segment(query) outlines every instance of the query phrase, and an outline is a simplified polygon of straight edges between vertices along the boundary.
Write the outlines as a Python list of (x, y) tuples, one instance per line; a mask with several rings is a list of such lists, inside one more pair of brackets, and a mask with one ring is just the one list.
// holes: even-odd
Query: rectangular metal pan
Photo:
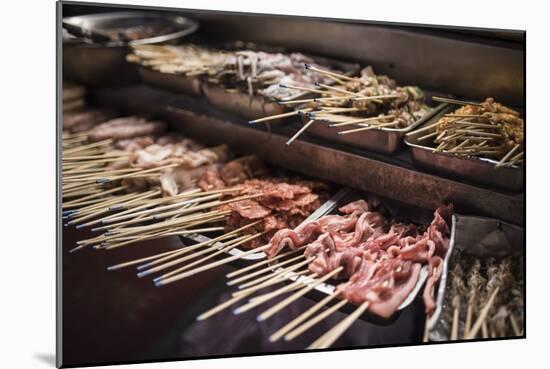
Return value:
[[(400, 312), (418, 300), (417, 298), (421, 289), (428, 277), (428, 266), (424, 265), (421, 269), (418, 281), (413, 290), (398, 308), (394, 315), (387, 320), (371, 313), (367, 310), (361, 317), (361, 319), (375, 324), (384, 325), (390, 324), (396, 319)], [(408, 206), (400, 202), (394, 201), (387, 199), (382, 199), (382, 203), (393, 212), (418, 224), (425, 224), (429, 222), (433, 213), (432, 211)], [(313, 300), (318, 301), (333, 293), (337, 286), (330, 282), (328, 283), (322, 283), (306, 295)], [(332, 209), (323, 215), (335, 214), (338, 208), (350, 202), (358, 199), (367, 197), (354, 190), (350, 190)], [(356, 305), (349, 303), (341, 307), (339, 310), (348, 314), (354, 312)], [(452, 232), (450, 236), (449, 247), (446, 258), (448, 258), (452, 251), (454, 243), (454, 233)], [(291, 281), (307, 281), (308, 279), (303, 276), (292, 276), (288, 278)], [(340, 300), (336, 299), (329, 304), (329, 306), (336, 304)], [(451, 229), (454, 229), (454, 217), (453, 217)], [(274, 271), (280, 270), (274, 265)]]
[(333, 127), (329, 127), (331, 122), (321, 120), (317, 121), (307, 129), (306, 134), (341, 144), (348, 145), (368, 150), (386, 154), (394, 154), (399, 150), (404, 134), (411, 131), (442, 110), (446, 104), (439, 104), (423, 117), (418, 120), (407, 127), (399, 129), (385, 128), (369, 130), (346, 135), (340, 135), (337, 133), (340, 129)]
[(202, 87), (201, 89), (202, 82), (200, 77), (191, 77), (180, 74), (175, 74), (163, 73), (159, 71), (139, 65), (137, 69), (143, 83), (156, 87), (174, 92), (181, 93), (192, 96), (202, 96)]
[[(251, 96), (245, 92), (237, 91), (227, 91), (226, 87), (210, 83), (204, 82), (202, 85), (202, 90), (206, 98), (211, 105), (217, 108), (234, 114), (247, 119), (256, 119), (272, 115), (280, 114), (285, 111), (285, 107), (278, 104), (275, 99), (256, 94)], [(358, 72), (359, 68), (359, 64), (348, 63), (318, 56), (306, 55), (313, 59), (317, 64), (333, 67), (343, 72), (344, 74), (351, 75)], [(290, 100), (311, 95), (307, 92), (298, 92), (289, 97), (281, 100)]]
[(518, 226), (507, 223), (497, 219), (475, 216), (470, 216), (455, 214), (453, 217), (451, 246), (444, 261), (442, 274), (437, 291), (436, 306), (434, 313), (428, 322), (429, 336), (430, 341), (447, 341), (450, 336), (449, 327), (440, 318), (443, 311), (452, 307), (445, 305), (445, 296), (449, 272), (456, 261), (455, 257), (457, 250), (464, 251), (473, 256), (481, 258), (495, 257), (500, 258), (512, 255), (524, 255), (524, 229)]
[[(404, 139), (405, 144), (410, 147), (412, 158), (417, 164), (432, 170), (440, 174), (444, 174), (460, 180), (464, 180), (514, 192), (523, 192), (524, 170), (523, 166), (501, 167), (497, 169), (495, 165), (499, 162), (491, 159), (471, 157), (462, 157), (456, 156), (443, 152), (433, 153), (434, 146), (430, 146), (430, 139), (419, 142), (418, 137), (413, 133)], [(417, 127), (420, 129), (424, 126), (434, 123), (442, 117), (443, 115), (455, 110), (456, 106), (452, 105), (445, 108), (434, 115), (421, 126)], [(431, 132), (424, 131), (418, 134), (422, 136)]]
[[(310, 216), (303, 221), (305, 222), (317, 219), (331, 211), (337, 207), (341, 199), (348, 195), (351, 190), (348, 188), (342, 188), (329, 199), (319, 207), (316, 211), (309, 215)], [(201, 234), (189, 234), (191, 235), (179, 236), (184, 240), (190, 240), (196, 242), (203, 242), (208, 241), (212, 238)], [(266, 258), (266, 254), (263, 252), (258, 252), (243, 256), (243, 257), (238, 260), (253, 261), (257, 261)], [(240, 249), (239, 247), (235, 247), (228, 252), (229, 255), (234, 256), (239, 256), (245, 253), (247, 250)], [(218, 242), (211, 246), (218, 248), (224, 246)]]

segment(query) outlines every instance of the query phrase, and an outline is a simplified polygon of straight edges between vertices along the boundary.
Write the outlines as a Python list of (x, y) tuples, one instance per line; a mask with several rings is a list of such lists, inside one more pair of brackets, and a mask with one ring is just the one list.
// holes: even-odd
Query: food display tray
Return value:
[(164, 73), (150, 68), (139, 65), (137, 69), (143, 83), (156, 87), (174, 92), (181, 93), (192, 96), (202, 96), (201, 80), (200, 77), (190, 77), (185, 75)]
[[(367, 310), (361, 317), (361, 319), (375, 324), (384, 325), (391, 324), (397, 317), (401, 311), (408, 307), (416, 301), (419, 294), (428, 277), (428, 264), (421, 267), (419, 278), (415, 287), (390, 318), (386, 319), (373, 314)], [(428, 214), (434, 215), (425, 209), (420, 210), (404, 204), (386, 199), (382, 199), (382, 203), (393, 212), (408, 218), (415, 223), (427, 223), (429, 218)], [(313, 300), (318, 301), (333, 293), (337, 286), (329, 281), (318, 285), (306, 295)], [(351, 190), (333, 207), (331, 211), (325, 212), (325, 215), (333, 213), (340, 207), (352, 201), (362, 198), (366, 198), (366, 196), (362, 196), (355, 190)], [(346, 303), (339, 310), (348, 314), (353, 312), (357, 306), (351, 303)], [(300, 281), (306, 282), (309, 278), (302, 276), (293, 276), (288, 278), (289, 282)], [(454, 243), (454, 233), (451, 232), (449, 243), (449, 247), (446, 258), (451, 254)], [(330, 306), (340, 302), (336, 299), (327, 305)], [(455, 220), (453, 216), (451, 228), (454, 229), (454, 224)], [(273, 271), (281, 270), (275, 264)]]
[(454, 256), (457, 250), (464, 251), (471, 255), (481, 258), (493, 257), (500, 258), (512, 255), (524, 255), (524, 228), (492, 218), (454, 214), (451, 235), (453, 241), (450, 245), (449, 250), (444, 261), (442, 274), (437, 291), (436, 308), (428, 322), (429, 336), (430, 341), (447, 341), (449, 336), (449, 329), (440, 318), (443, 310), (452, 308), (445, 304), (445, 297), (449, 271), (453, 268)]
[[(472, 157), (462, 157), (442, 152), (433, 153), (434, 147), (429, 144), (430, 139), (421, 142), (417, 139), (434, 131), (435, 127), (430, 131), (423, 131), (416, 134), (413, 130), (404, 140), (405, 144), (409, 146), (413, 160), (419, 165), (434, 171), (440, 174), (444, 174), (460, 180), (466, 180), (492, 187), (515, 192), (521, 192), (524, 188), (524, 170), (523, 166), (516, 166), (495, 168), (495, 165), (499, 162), (492, 159)], [(453, 105), (445, 108), (424, 122), (418, 129), (419, 130), (428, 125), (436, 122), (444, 115), (454, 110), (457, 107)]]
[[(247, 119), (256, 119), (264, 117), (283, 113), (288, 110), (285, 106), (278, 104), (277, 100), (257, 94), (250, 95), (241, 91), (228, 90), (224, 87), (213, 83), (204, 82), (202, 85), (202, 90), (208, 102), (213, 106), (217, 108)], [(339, 70), (348, 75), (352, 75), (359, 71), (359, 65), (335, 60), (323, 57), (308, 55), (307, 56), (313, 59), (316, 64), (329, 66)], [(312, 94), (308, 92), (297, 91), (297, 92), (281, 100), (284, 101), (307, 97)]]
[[(339, 204), (341, 199), (347, 196), (352, 190), (348, 188), (342, 188), (333, 195), (333, 196), (324, 203), (307, 218), (303, 222), (314, 220), (326, 214), (334, 209)], [(196, 242), (205, 242), (212, 239), (204, 234), (195, 233), (181, 236), (180, 237), (184, 243), (189, 240)], [(237, 260), (252, 261), (258, 261), (266, 258), (266, 254), (263, 252), (255, 252), (257, 253), (248, 254), (241, 257)], [(226, 253), (232, 256), (242, 256), (247, 250), (237, 247), (235, 247)], [(215, 248), (222, 248), (224, 244), (217, 242), (211, 246)]]
[[(424, 116), (405, 128), (398, 129), (390, 128), (385, 128), (368, 130), (345, 135), (340, 135), (336, 133), (342, 129), (328, 126), (333, 123), (325, 120), (317, 120), (307, 129), (306, 134), (341, 144), (348, 145), (368, 150), (386, 154), (394, 154), (399, 150), (404, 135), (422, 124), (440, 111), (445, 108), (446, 104), (439, 104)], [(309, 118), (304, 116), (302, 120), (304, 124)], [(345, 128), (349, 130), (351, 126)]]

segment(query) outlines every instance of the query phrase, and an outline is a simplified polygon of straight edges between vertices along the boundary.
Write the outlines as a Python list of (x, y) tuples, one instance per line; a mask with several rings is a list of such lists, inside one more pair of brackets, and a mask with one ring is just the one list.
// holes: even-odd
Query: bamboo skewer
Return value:
[(315, 273), (305, 276), (306, 280), (304, 281), (298, 280), (284, 287), (272, 292), (263, 295), (255, 298), (251, 300), (246, 304), (241, 306), (233, 311), (234, 315), (238, 315), (245, 312), (250, 310), (255, 307), (260, 305), (278, 296), (287, 292), (290, 292), (308, 285), (308, 282), (314, 281), (314, 278), (318, 275)]
[(453, 318), (451, 328), (451, 335), (450, 339), (453, 340), (457, 340), (458, 338), (458, 325), (460, 309), (460, 305), (458, 305), (454, 308), (453, 313)]
[(321, 321), (338, 310), (349, 301), (345, 299), (338, 302), (313, 318), (307, 321), (289, 333), (284, 336), (285, 341), (290, 341), (302, 334)]
[(331, 75), (340, 79), (343, 79), (348, 81), (359, 82), (363, 83), (363, 81), (358, 78), (346, 76), (346, 75), (326, 70), (314, 66), (306, 63), (304, 65), (306, 69), (314, 71), (323, 74), (327, 75)]
[(308, 128), (316, 121), (313, 119), (311, 119), (301, 127), (286, 143), (288, 145), (289, 145), (297, 138)]
[(494, 291), (492, 293), (489, 299), (485, 305), (480, 312), (480, 313), (476, 321), (469, 332), (466, 338), (467, 339), (471, 339), (475, 338), (483, 322), (485, 322), (485, 319), (499, 290), (499, 287), (496, 287)]
[(243, 257), (249, 255), (253, 253), (262, 251), (268, 248), (270, 245), (265, 245), (260, 247), (250, 250), (239, 255), (232, 256), (197, 268), (168, 278), (160, 280), (154, 283), (158, 287), (166, 285), (191, 276), (210, 269), (220, 266)]
[(388, 122), (390, 123), (385, 123), (373, 125), (368, 125), (370, 126), (347, 130), (336, 132), (340, 135), (344, 135), (358, 132), (381, 128), (386, 127), (394, 126), (398, 124), (398, 122)]
[(434, 101), (448, 103), (458, 105), (468, 105), (481, 106), (483, 105), (478, 103), (472, 102), (468, 102), (455, 99), (434, 96), (432, 99)]
[[(333, 293), (328, 295), (320, 301), (300, 315), (282, 327), (272, 334), (269, 338), (270, 342), (275, 342), (285, 335), (297, 326), (330, 302), (333, 299), (339, 294)], [(295, 337), (291, 337), (287, 340), (293, 339)]]
[(342, 266), (335, 269), (310, 285), (297, 292), (280, 302), (270, 308), (259, 315), (258, 314), (257, 320), (262, 321), (267, 319), (275, 314), (285, 307), (310, 291), (320, 284), (327, 280), (341, 271), (343, 268)]
[(369, 306), (369, 301), (365, 301), (350, 315), (320, 337), (309, 346), (308, 349), (322, 349), (330, 347), (368, 308)]
[(312, 110), (311, 108), (307, 108), (302, 110), (297, 110), (285, 113), (270, 116), (253, 120), (252, 120), (247, 123), (252, 124), (259, 123), (277, 119), (284, 118), (297, 115), (308, 112)]
[(295, 249), (297, 250), (290, 250), (286, 252), (282, 253), (275, 257), (271, 259), (267, 258), (263, 261), (257, 262), (246, 267), (237, 269), (237, 270), (227, 274), (226, 277), (228, 278), (232, 278), (238, 275), (245, 273), (258, 267), (280, 259), (284, 257), (295, 253), (299, 251), (299, 249)]
[(277, 270), (271, 274), (264, 277), (258, 279), (250, 283), (246, 287), (242, 284), (240, 290), (233, 293), (234, 296), (246, 294), (248, 292), (252, 290), (256, 291), (258, 286), (262, 286), (265, 282), (270, 280), (276, 277), (283, 276), (291, 272), (293, 272), (312, 261), (316, 257), (311, 257), (301, 262), (282, 269)]
[(140, 270), (148, 268), (168, 260), (181, 254), (187, 253), (202, 247), (206, 246), (210, 246), (216, 243), (216, 242), (224, 240), (228, 238), (237, 237), (238, 233), (246, 229), (254, 226), (261, 221), (257, 221), (244, 226), (224, 234), (206, 241), (196, 244), (188, 246), (183, 250), (176, 254), (167, 256), (156, 260), (152, 262), (138, 266), (137, 269)]
[[(309, 258), (285, 268), (276, 270), (274, 273), (278, 274), (279, 273), (283, 273), (286, 271), (291, 271), (295, 270), (300, 267), (307, 264), (312, 261), (314, 257), (313, 258)], [(267, 276), (261, 277), (249, 282), (247, 282), (238, 286), (238, 290), (243, 290), (255, 285), (259, 284), (267, 279), (269, 279), (272, 274), (268, 274)], [(238, 291), (233, 294), (237, 294), (240, 292)], [(301, 258), (304, 255), (300, 255)]]
[(520, 146), (519, 144), (516, 144), (496, 165), (495, 168), (498, 168), (502, 166), (511, 156)]
[(274, 266), (269, 266), (267, 267), (241, 277), (228, 281), (226, 285), (231, 286), (262, 274), (272, 271), (274, 267), (281, 267), (297, 260), (303, 258), (303, 254), (298, 256), (281, 262)]
[[(228, 300), (208, 310), (197, 317), (198, 321), (204, 320), (224, 310), (230, 306), (252, 294), (256, 291), (263, 288), (282, 282), (286, 279), (286, 275), (278, 275), (269, 280), (265, 282), (260, 286), (254, 289), (247, 291), (247, 293), (236, 296), (233, 296)], [(297, 276), (306, 272), (307, 271), (301, 272), (293, 273), (294, 276)]]
[(353, 125), (361, 123), (366, 123), (372, 121), (378, 121), (382, 119), (387, 119), (396, 117), (392, 114), (388, 115), (385, 115), (367, 118), (354, 119), (346, 122), (336, 123), (330, 124), (329, 127), (338, 127), (350, 125)]

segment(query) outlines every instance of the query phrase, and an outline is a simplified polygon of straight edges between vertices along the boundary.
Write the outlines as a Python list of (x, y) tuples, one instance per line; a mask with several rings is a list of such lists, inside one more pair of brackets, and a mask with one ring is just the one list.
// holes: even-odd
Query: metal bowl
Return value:
[(151, 37), (133, 40), (125, 43), (114, 41), (102, 44), (94, 43), (89, 43), (82, 39), (71, 39), (63, 44), (63, 78), (81, 83), (95, 85), (115, 85), (128, 84), (139, 80), (139, 75), (135, 65), (127, 62), (126, 58), (130, 46), (161, 43), (173, 43), (195, 32), (198, 28), (198, 23), (185, 17), (177, 15), (155, 12), (114, 12), (108, 13), (70, 17), (62, 20), (66, 23), (86, 29), (102, 32), (112, 32), (118, 29), (125, 29), (142, 26), (156, 26), (161, 25), (173, 29), (172, 32)]

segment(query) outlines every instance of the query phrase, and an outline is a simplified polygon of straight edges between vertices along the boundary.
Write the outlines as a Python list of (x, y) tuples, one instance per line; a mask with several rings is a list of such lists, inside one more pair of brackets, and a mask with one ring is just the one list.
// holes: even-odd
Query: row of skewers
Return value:
[(466, 102), (458, 100), (442, 98), (434, 98), (437, 100), (461, 106), (449, 114), (445, 114), (435, 122), (408, 134), (416, 136), (418, 143), (430, 139), (434, 145), (433, 152), (441, 152), (451, 155), (463, 157), (474, 157), (489, 158), (498, 161), (495, 168), (522, 164), (524, 159), (524, 122), (519, 113), (489, 98), (480, 103)]
[(305, 63), (305, 69), (332, 80), (333, 84), (316, 83), (315, 88), (307, 88), (290, 84), (280, 83), (281, 88), (306, 92), (314, 97), (280, 101), (282, 105), (295, 107), (294, 111), (262, 118), (250, 121), (250, 124), (268, 122), (295, 115), (300, 115), (305, 123), (287, 143), (291, 143), (309, 127), (313, 124), (327, 124), (331, 127), (345, 129), (337, 132), (340, 136), (375, 129), (400, 129), (407, 128), (430, 112), (431, 108), (425, 104), (425, 96), (422, 90), (415, 86), (398, 86), (396, 82), (385, 75), (377, 75), (370, 66), (362, 69), (359, 76), (349, 76)]
[(510, 337), (523, 335), (524, 319), (524, 282), (523, 257), (516, 257), (510, 256), (498, 259), (491, 257), (481, 259), (459, 249), (453, 259), (454, 265), (449, 274), (449, 283), (443, 311), (439, 319), (445, 327), (448, 334), (446, 338), (452, 340), (461, 339)]
[[(312, 88), (317, 83), (332, 83), (330, 79), (322, 75), (318, 75), (302, 68), (305, 63), (317, 65), (313, 59), (301, 53), (294, 53), (286, 54), (245, 49), (241, 50), (227, 50), (205, 47), (192, 44), (186, 44), (177, 46), (161, 45), (141, 45), (132, 47), (132, 53), (127, 56), (127, 61), (167, 74), (175, 74), (191, 78), (199, 78), (210, 84), (221, 86), (228, 92), (241, 91), (251, 96), (258, 95), (272, 99), (283, 100), (295, 96), (296, 92), (280, 87), (281, 83), (293, 84), (306, 88)], [(327, 65), (322, 67), (330, 69)]]

